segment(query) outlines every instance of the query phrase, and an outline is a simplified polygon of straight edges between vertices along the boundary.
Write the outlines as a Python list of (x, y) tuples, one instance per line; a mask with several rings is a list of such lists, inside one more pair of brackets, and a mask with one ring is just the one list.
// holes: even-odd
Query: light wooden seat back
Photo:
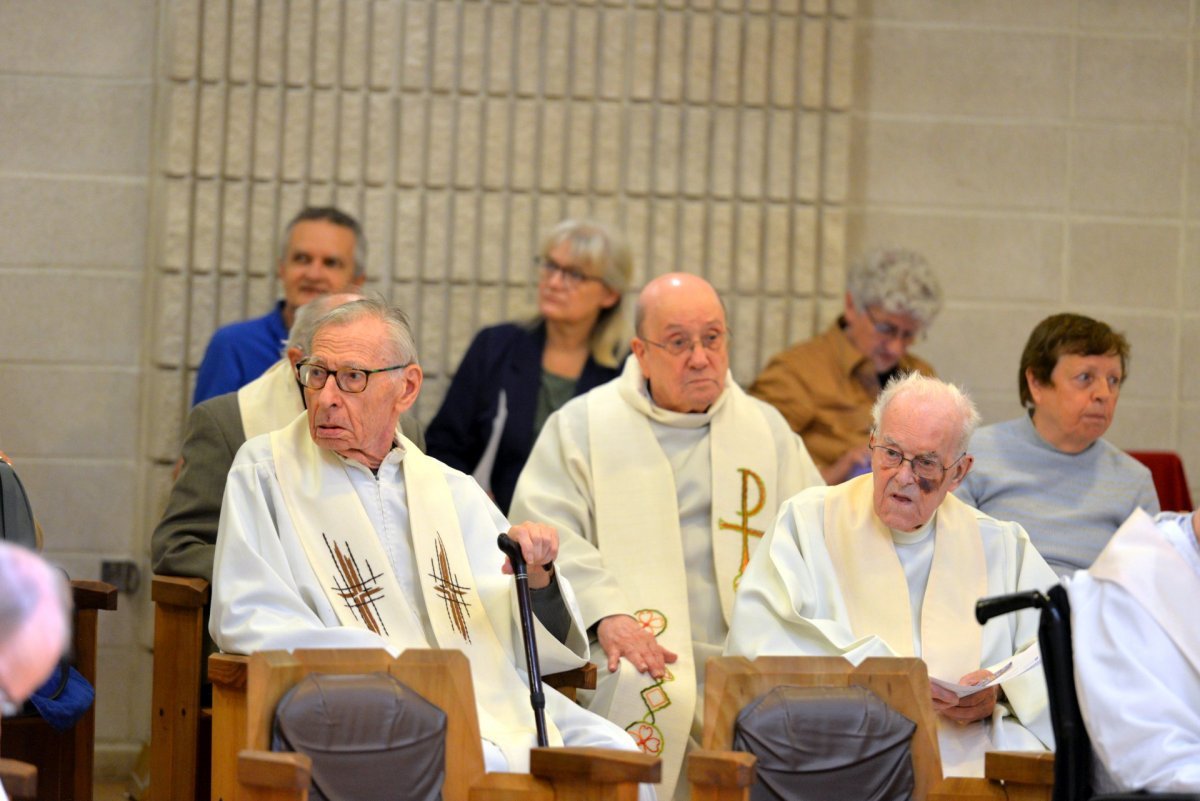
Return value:
[(213, 798), (221, 801), (298, 800), (305, 797), (309, 776), (305, 758), (269, 753), (274, 711), (281, 697), (308, 673), (389, 673), (447, 714), (445, 801), (570, 801), (588, 799), (599, 801), (635, 801), (638, 782), (658, 782), (661, 769), (659, 760), (639, 753), (578, 748), (534, 749), (531, 755), (531, 774), (485, 773), (469, 660), (461, 652), (449, 650), (409, 650), (394, 658), (381, 649), (302, 649), (294, 652), (272, 651), (241, 657), (219, 654), (210, 658), (209, 671), (214, 684), (213, 757)]
[[(701, 756), (706, 767), (693, 778), (692, 801), (748, 799), (749, 787), (730, 786), (720, 791), (704, 778), (720, 774), (716, 767), (723, 755), (731, 754), (735, 721), (742, 708), (778, 685), (811, 687), (864, 687), (916, 725), (911, 744), (914, 774), (914, 801), (962, 799), (989, 799), (997, 801), (1008, 798), (1001, 784), (983, 779), (943, 778), (937, 735), (937, 725), (930, 696), (927, 668), (922, 660), (913, 658), (869, 658), (857, 666), (840, 657), (761, 657), (752, 661), (743, 657), (721, 657), (708, 660), (705, 690), (705, 714)], [(727, 772), (739, 763), (731, 762)]]

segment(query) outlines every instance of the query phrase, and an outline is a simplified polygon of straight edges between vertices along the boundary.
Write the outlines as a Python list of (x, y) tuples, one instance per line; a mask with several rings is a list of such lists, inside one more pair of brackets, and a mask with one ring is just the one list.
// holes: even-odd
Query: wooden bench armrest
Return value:
[(74, 606), (77, 610), (90, 609), (110, 611), (118, 609), (118, 592), (115, 586), (100, 581), (82, 580), (71, 580), (70, 584)]
[(234, 689), (244, 690), (246, 686), (250, 657), (243, 655), (220, 653), (214, 653), (209, 656), (208, 665), (208, 675), (212, 684)]
[(756, 774), (756, 756), (743, 752), (706, 750), (698, 749), (687, 755), (687, 777), (690, 784), (727, 788), (746, 788), (753, 784)]
[(998, 751), (985, 753), (985, 778), (998, 781), (1042, 785), (1052, 787), (1054, 782), (1054, 754), (1049, 752), (1024, 752), (1018, 751), (1010, 752)]
[(928, 801), (1010, 801), (1004, 788), (999, 784), (984, 778), (972, 777), (946, 777), (931, 789), (927, 797)]
[(596, 784), (613, 784), (629, 782), (646, 783), (658, 783), (661, 779), (661, 762), (659, 758), (636, 752), (628, 752), (599, 748), (533, 748), (531, 752), (530, 772), (533, 776), (551, 781), (566, 780)]
[(34, 765), (17, 760), (0, 758), (0, 778), (7, 793), (13, 799), (31, 799), (37, 797), (37, 770)]
[(154, 603), (189, 608), (200, 608), (208, 603), (210, 595), (209, 581), (199, 578), (158, 575), (153, 577), (151, 595)]
[(597, 682), (597, 666), (593, 663), (589, 662), (579, 668), (543, 676), (543, 681), (550, 687), (557, 690), (567, 688), (595, 690)]
[(244, 749), (238, 753), (237, 772), (239, 783), (268, 789), (300, 791), (309, 789), (311, 781), (312, 763), (310, 757), (304, 754), (288, 752), (273, 752)]

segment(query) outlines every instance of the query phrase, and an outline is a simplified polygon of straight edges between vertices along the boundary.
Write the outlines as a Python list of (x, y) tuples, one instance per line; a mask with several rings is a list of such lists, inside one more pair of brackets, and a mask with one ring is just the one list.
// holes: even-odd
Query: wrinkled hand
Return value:
[(654, 678), (661, 678), (665, 673), (665, 665), (677, 661), (677, 655), (659, 644), (654, 636), (633, 617), (626, 615), (613, 615), (603, 619), (597, 626), (597, 637), (608, 658), (608, 672), (616, 672), (621, 657), (625, 657), (641, 672), (648, 673)]
[[(990, 717), (998, 700), (999, 692), (999, 685), (994, 685), (961, 698), (949, 691), (931, 683), (931, 692), (935, 711), (954, 721), (964, 724)], [(972, 685), (984, 682), (992, 678), (993, 674), (989, 671), (980, 669), (967, 674), (958, 680), (959, 684)]]
[[(531, 589), (540, 589), (549, 585), (553, 569), (545, 567), (551, 563), (557, 555), (558, 537), (556, 530), (551, 526), (539, 523), (526, 522), (511, 527), (507, 533), (509, 537), (520, 545), (523, 557), (528, 568), (528, 581)], [(506, 557), (501, 571), (509, 575), (514, 572), (510, 560)]]

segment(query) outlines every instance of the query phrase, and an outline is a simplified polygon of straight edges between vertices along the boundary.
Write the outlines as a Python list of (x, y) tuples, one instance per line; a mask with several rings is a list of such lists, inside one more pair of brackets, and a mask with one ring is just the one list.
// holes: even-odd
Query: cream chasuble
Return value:
[(649, 400), (637, 361), (630, 358), (619, 378), (588, 393), (588, 429), (594, 480), (597, 546), (623, 591), (638, 607), (634, 616), (657, 637), (663, 646), (679, 655), (662, 680), (627, 670), (605, 694), (612, 698), (609, 709), (594, 709), (628, 730), (643, 752), (662, 756), (664, 766), (660, 797), (670, 798), (683, 761), (697, 701), (697, 665), (693, 665), (693, 641), (675, 479), (670, 462), (655, 437), (649, 420), (677, 427), (709, 427), (712, 481), (711, 541), (722, 611), (728, 623), (736, 586), (755, 546), (782, 499), (778, 497), (778, 458), (771, 432), (759, 409), (729, 377), (726, 390), (705, 414), (680, 414), (659, 409)]
[[(919, 656), (915, 651), (909, 588), (888, 527), (873, 512), (873, 477), (867, 474), (830, 489), (825, 498), (826, 541), (855, 636), (879, 635), (900, 656)], [(930, 676), (953, 681), (980, 667), (982, 628), (968, 615), (962, 615), (962, 599), (977, 599), (987, 596), (987, 570), (975, 512), (949, 494), (936, 512), (933, 561), (921, 608), (921, 658), (926, 662)]]
[(240, 388), (237, 392), (239, 410), (241, 414), (244, 433), (247, 440), (280, 427), (282, 421), (291, 421), (304, 410), (296, 375), (290, 361), (285, 359), (275, 363), (261, 376)]
[[(298, 417), (292, 424), (271, 434), (271, 446), (284, 499), (312, 568), (343, 626), (369, 629), (399, 648), (429, 647), (418, 613), (407, 602), (377, 535), (337, 456), (312, 442), (306, 417)], [(462, 650), (471, 661), (481, 734), (501, 747), (512, 771), (528, 771), (528, 750), (537, 743), (527, 689), (511, 666), (477, 592), (449, 489), (438, 465), (396, 431), (404, 452), (403, 467), (409, 502), (410, 526), (425, 608), (438, 647)], [(561, 736), (548, 717), (547, 726), (552, 745), (562, 745)]]
[[(870, 656), (921, 656), (931, 676), (955, 681), (968, 672), (1000, 662), (1036, 640), (1038, 615), (1031, 610), (991, 620), (984, 628), (975, 623), (973, 611), (977, 598), (1051, 586), (1057, 579), (1017, 524), (996, 521), (948, 495), (934, 516), (929, 577), (919, 601), (921, 654), (915, 654), (913, 611), (906, 574), (891, 531), (874, 515), (873, 476), (865, 476), (835, 487), (810, 488), (786, 501), (742, 580), (725, 653), (753, 658), (768, 655), (840, 655), (856, 663)], [(984, 753), (989, 750), (1042, 750), (1052, 741), (1044, 679), (1038, 670), (1002, 683), (1008, 704), (997, 704), (991, 719), (962, 726), (939, 717), (939, 739), (944, 773), (955, 776), (982, 775)]]

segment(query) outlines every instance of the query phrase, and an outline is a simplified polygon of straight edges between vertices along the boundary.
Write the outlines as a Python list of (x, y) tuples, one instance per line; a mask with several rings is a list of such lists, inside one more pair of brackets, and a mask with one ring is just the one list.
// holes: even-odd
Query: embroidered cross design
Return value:
[(470, 588), (457, 582), (457, 578), (452, 569), (440, 532), (437, 536), (435, 557), (431, 562), (432, 572), (430, 576), (434, 581), (434, 593), (443, 600), (452, 629), (460, 633), (466, 642), (471, 642), (466, 620), (470, 616), (469, 603), (463, 599), (470, 592)]
[(328, 536), (322, 531), (322, 536), (335, 566), (336, 572), (335, 585), (332, 590), (362, 622), (368, 630), (381, 635), (387, 635), (387, 628), (379, 612), (377, 601), (383, 597), (383, 590), (378, 583), (383, 574), (374, 571), (367, 560), (365, 575), (361, 569), (347, 541), (344, 553), (341, 545), (331, 542)]
[[(741, 508), (738, 514), (741, 519), (740, 523), (731, 523), (719, 518), (719, 529), (741, 532), (742, 538), (742, 550), (740, 566), (733, 582), (734, 589), (736, 590), (750, 557), (749, 540), (751, 536), (761, 538), (764, 532), (759, 529), (751, 528), (749, 522), (752, 517), (762, 511), (766, 501), (766, 492), (763, 480), (754, 471), (747, 468), (738, 468), (742, 478), (741, 499)], [(753, 508), (749, 508), (749, 485), (752, 480), (757, 489), (758, 499)]]

